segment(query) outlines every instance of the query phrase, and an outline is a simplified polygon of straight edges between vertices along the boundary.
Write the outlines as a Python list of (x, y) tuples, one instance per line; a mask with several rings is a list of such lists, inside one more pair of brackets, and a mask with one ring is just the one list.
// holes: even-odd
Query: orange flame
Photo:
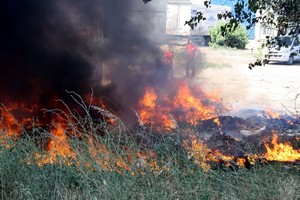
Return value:
[(272, 147), (266, 143), (265, 142), (265, 146), (267, 150), (266, 154), (264, 156), (266, 160), (272, 161), (289, 162), (293, 162), (299, 160), (300, 160), (300, 149), (298, 150), (294, 149), (288, 142), (287, 144), (281, 143), (277, 143), (278, 139), (278, 135), (276, 135), (274, 134), (271, 142), (272, 146)]
[(38, 165), (52, 164), (56, 162), (58, 157), (59, 157), (63, 160), (59, 160), (61, 161), (65, 164), (69, 164), (67, 160), (70, 159), (74, 160), (75, 158), (75, 154), (72, 149), (68, 141), (68, 138), (66, 134), (66, 128), (61, 122), (57, 122), (52, 130), (52, 136), (49, 141), (46, 149), (48, 153), (45, 155), (36, 154), (36, 157)]
[(20, 134), (22, 130), (21, 127), (21, 126), (15, 118), (11, 115), (7, 113), (3, 113), (2, 115), (2, 119), (0, 125), (1, 137), (2, 139), (7, 138), (11, 138)]
[(144, 96), (142, 100), (140, 100), (140, 104), (141, 104), (150, 109), (154, 109), (155, 107), (155, 102), (157, 98), (157, 96), (154, 90), (154, 88), (152, 88), (148, 87), (147, 89), (146, 87), (146, 91)]
[(139, 120), (141, 124), (147, 123), (151, 125), (156, 125), (158, 124), (163, 126), (167, 130), (175, 129), (176, 125), (172, 119), (169, 114), (169, 108), (167, 107), (161, 107), (156, 104), (157, 97), (158, 98), (156, 93), (155, 92), (154, 88), (148, 87), (146, 90), (144, 97), (140, 100), (139, 104), (141, 108), (139, 115), (140, 119)]
[(218, 126), (218, 127), (222, 127), (222, 125), (220, 121), (219, 117), (218, 117), (213, 120), (215, 124), (216, 123)]
[[(196, 125), (199, 120), (210, 119), (216, 117), (214, 121), (218, 126), (222, 126), (218, 117), (219, 109), (212, 104), (218, 102), (218, 98), (211, 103), (211, 99), (207, 100), (207, 95), (203, 94), (196, 96), (187, 84), (185, 83), (179, 85), (178, 89), (172, 97), (158, 92), (154, 88), (148, 87), (143, 97), (139, 102), (139, 112), (140, 122), (149, 124), (155, 126), (161, 126), (166, 130), (171, 130), (177, 127), (175, 120), (183, 121), (191, 125)], [(140, 172), (140, 169), (148, 169), (157, 172), (163, 169), (158, 163), (157, 155), (152, 151), (133, 149), (124, 146), (124, 155), (120, 155), (114, 151), (106, 147), (101, 143), (89, 138), (88, 146), (90, 154), (101, 168), (105, 170), (115, 171), (121, 174), (123, 169), (134, 174)], [(75, 153), (76, 149), (72, 149), (68, 139), (67, 133), (69, 133), (68, 126), (64, 124), (62, 120), (56, 119), (53, 122), (54, 126), (51, 131), (52, 135), (47, 144), (46, 151), (46, 155), (35, 154), (36, 161), (38, 165), (52, 164), (58, 161), (68, 165), (70, 160), (77, 162), (77, 157), (80, 153)], [(195, 136), (191, 136), (190, 140), (184, 141), (183, 146), (194, 160), (194, 162), (200, 165), (205, 172), (211, 170), (211, 163), (225, 163), (227, 167), (234, 160), (234, 156), (226, 155), (219, 151), (211, 149), (199, 139)], [(295, 161), (300, 160), (300, 150), (296, 150), (289, 144), (278, 143), (278, 135), (275, 134), (270, 145), (265, 143), (267, 151), (265, 154), (259, 156), (255, 155), (249, 155), (246, 161), (253, 165), (259, 157), (271, 161)], [(9, 112), (17, 110), (27, 113), (34, 112), (30, 109), (26, 109), (25, 105), (19, 104), (9, 106), (5, 112), (1, 108), (0, 123), (0, 136), (1, 142), (4, 137), (13, 138), (18, 137), (22, 130), (22, 126), (30, 122), (30, 118), (24, 118), (20, 120), (13, 117)], [(238, 167), (245, 167), (246, 158), (237, 158), (235, 162)], [(106, 106), (101, 98), (95, 98), (96, 104), (106, 110)], [(279, 114), (273, 113), (269, 111), (265, 111), (266, 115), (274, 119), (279, 117)], [(88, 166), (91, 163), (83, 163)]]
[[(139, 109), (138, 113), (142, 124), (148, 124), (154, 126), (157, 130), (160, 127), (165, 130), (171, 130), (177, 127), (176, 121), (183, 122), (187, 123), (191, 125), (196, 125), (201, 120), (210, 119), (218, 116), (218, 109), (213, 105), (214, 101), (207, 99), (207, 96), (202, 92), (198, 92), (201, 96), (194, 95), (188, 84), (184, 82), (179, 85), (178, 89), (174, 95), (169, 95), (169, 96), (160, 93), (156, 93), (155, 89), (150, 87), (147, 88), (143, 97), (139, 102)], [(222, 109), (224, 107), (219, 101), (217, 105), (222, 105)], [(202, 102), (208, 102), (205, 104)], [(218, 101), (218, 98), (215, 99)]]
[(192, 125), (196, 125), (199, 120), (209, 119), (216, 116), (217, 115), (217, 111), (214, 107), (210, 106), (204, 106), (200, 99), (193, 96), (191, 91), (187, 84), (182, 84), (179, 88), (177, 96), (174, 99), (174, 103), (176, 108), (184, 111), (185, 113), (184, 115), (180, 116), (180, 120), (186, 121), (187, 122)]
[(236, 162), (237, 166), (241, 167), (241, 168), (245, 167), (245, 165), (246, 159), (244, 158), (237, 158)]
[(192, 141), (190, 146), (188, 140), (184, 141), (184, 145), (185, 149), (189, 152), (190, 156), (193, 157), (195, 163), (200, 165), (201, 168), (206, 172), (210, 170), (211, 168), (210, 162), (214, 162), (217, 163), (221, 161), (225, 162), (226, 166), (229, 166), (229, 162), (233, 160), (234, 160), (234, 156), (225, 155), (219, 151), (217, 150), (213, 151), (205, 144), (199, 139), (194, 136), (191, 136)]
[(266, 109), (264, 110), (266, 117), (266, 118), (271, 119), (279, 119), (280, 118), (280, 114), (270, 109)]
[(144, 151), (144, 152), (132, 149), (128, 147), (124, 147), (122, 150), (123, 154), (117, 154), (113, 151), (107, 148), (102, 144), (96, 141), (89, 139), (89, 151), (92, 156), (100, 167), (105, 170), (111, 171), (115, 171), (121, 174), (123, 170), (130, 172), (134, 175), (135, 174), (141, 172), (141, 169), (146, 169), (158, 172), (163, 169), (157, 164), (157, 158), (156, 154), (152, 151)]
[[(142, 171), (139, 169), (145, 169), (152, 170), (153, 172), (161, 170), (160, 166), (157, 163), (155, 152), (149, 151), (144, 152), (124, 147), (122, 155), (115, 152), (107, 148), (101, 143), (97, 139), (93, 139), (93, 137), (89, 137), (87, 142), (90, 155), (101, 169), (102, 170), (114, 171), (121, 174), (124, 170), (132, 173), (133, 175)], [(71, 165), (72, 163), (76, 165), (83, 165), (89, 168), (94, 169), (89, 161), (84, 163), (80, 160), (78, 160), (76, 156), (80, 156), (80, 153), (76, 154), (69, 144), (67, 134), (66, 136), (67, 128), (62, 122), (56, 122), (55, 126), (52, 130), (52, 136), (48, 142), (46, 150), (47, 150), (46, 154), (35, 154), (35, 159), (37, 164), (41, 166), (47, 164), (52, 164), (59, 161), (59, 164)], [(29, 164), (32, 162), (28, 162)]]
[(8, 105), (2, 107), (4, 108), (0, 108), (0, 137), (1, 143), (7, 145), (5, 140), (10, 139), (17, 140), (23, 130), (23, 126), (28, 125), (30, 125), (31, 121), (32, 120), (28, 117), (27, 117), (29, 112), (31, 114), (36, 107), (35, 105), (31, 106), (32, 108), (30, 109), (26, 108), (25, 104), (21, 103), (11, 103)]
[(61, 123), (56, 123), (56, 127), (52, 130), (53, 136), (47, 146), (47, 150), (49, 151), (50, 157), (50, 162), (55, 161), (57, 156), (66, 157), (74, 157), (74, 153), (68, 141), (68, 139), (65, 130), (66, 130), (63, 124)]

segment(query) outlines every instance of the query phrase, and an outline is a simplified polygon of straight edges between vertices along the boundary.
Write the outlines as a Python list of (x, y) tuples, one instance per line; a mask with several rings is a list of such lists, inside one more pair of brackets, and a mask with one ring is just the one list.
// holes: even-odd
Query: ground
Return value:
[[(251, 70), (248, 68), (248, 64), (255, 61), (259, 53), (251, 50), (239, 50), (215, 49), (208, 47), (199, 47), (201, 54), (201, 58), (197, 65), (199, 71), (193, 81), (192, 79), (193, 84), (200, 84), (205, 91), (210, 92), (217, 92), (222, 98), (224, 102), (234, 110), (247, 109), (272, 109), (283, 113), (300, 111), (300, 96), (298, 100), (296, 95), (300, 94), (300, 62), (292, 64), (294, 65), (289, 65), (282, 63), (274, 63), (266, 65), (262, 67), (256, 67)], [(177, 62), (176, 73), (179, 78), (182, 74), (182, 63)]]

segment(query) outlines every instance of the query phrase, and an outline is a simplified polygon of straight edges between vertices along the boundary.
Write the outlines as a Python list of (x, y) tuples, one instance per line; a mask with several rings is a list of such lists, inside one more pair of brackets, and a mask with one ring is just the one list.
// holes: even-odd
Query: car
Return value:
[(262, 58), (265, 63), (274, 62), (285, 62), (290, 65), (294, 63), (294, 61), (300, 61), (300, 45), (299, 43), (300, 39), (300, 35), (294, 36), (289, 35), (285, 35), (278, 38), (273, 38), (273, 45), (264, 48), (262, 54)]

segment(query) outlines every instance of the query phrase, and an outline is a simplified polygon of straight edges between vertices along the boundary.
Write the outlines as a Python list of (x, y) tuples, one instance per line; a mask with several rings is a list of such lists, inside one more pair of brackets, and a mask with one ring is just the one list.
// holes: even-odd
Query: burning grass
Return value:
[[(29, 129), (20, 126), (16, 129), (4, 126), (0, 128), (1, 136), (0, 162), (1, 178), (1, 189), (2, 199), (54, 199), (71, 199), (75, 198), (86, 199), (96, 198), (107, 199), (194, 199), (196, 194), (198, 199), (217, 199), (221, 197), (227, 199), (282, 199), (287, 193), (292, 198), (297, 198), (300, 180), (299, 173), (299, 168), (296, 162), (300, 152), (292, 144), (284, 143), (274, 136), (265, 139), (261, 146), (255, 148), (265, 149), (265, 153), (255, 150), (246, 152), (245, 143), (225, 135), (215, 132), (211, 138), (205, 140), (201, 137), (200, 128), (189, 123), (184, 126), (177, 125), (170, 133), (162, 133), (149, 128), (152, 124), (141, 123), (134, 129), (126, 127), (119, 117), (105, 108), (88, 104), (77, 94), (70, 93), (84, 113), (69, 107), (62, 102), (64, 108), (45, 111), (55, 116), (47, 126), (41, 126), (33, 121)], [(282, 165), (275, 155), (284, 153), (283, 149), (293, 150), (292, 154), (297, 155), (289, 164), (287, 159)], [(142, 102), (148, 102), (148, 110), (155, 109), (157, 96), (146, 93)], [(220, 130), (220, 124), (224, 124), (225, 117), (215, 117), (202, 122), (212, 124)], [(232, 150), (237, 147), (242, 149), (242, 154), (231, 154)], [(189, 102), (196, 101), (196, 105), (200, 105), (196, 98), (191, 97)], [(208, 113), (199, 109), (200, 114)], [(177, 101), (172, 101), (177, 105), (182, 105)], [(178, 98), (175, 93), (173, 100)]]
[[(72, 154), (77, 156), (65, 157), (65, 154), (56, 155), (56, 159), (40, 164), (41, 159), (35, 155), (48, 155), (49, 159), (53, 157), (36, 146), (36, 138), (25, 137), (17, 141), (9, 141), (11, 148), (2, 147), (0, 155), (1, 185), (1, 191), (2, 199), (79, 199), (175, 199), (192, 199), (196, 197), (200, 199), (220, 199), (220, 197), (227, 199), (285, 199), (298, 199), (298, 195), (300, 180), (298, 168), (294, 168), (290, 165), (285, 165), (277, 163), (272, 163), (261, 165), (254, 165), (250, 170), (245, 168), (231, 169), (220, 166), (212, 170), (204, 171), (202, 167), (192, 160), (186, 152), (175, 143), (180, 141), (177, 137), (160, 137), (151, 150), (157, 155), (146, 152), (144, 147), (128, 141), (126, 149), (116, 143), (116, 138), (110, 137), (94, 139), (94, 147), (92, 151), (88, 141), (84, 142), (79, 140), (69, 141), (70, 146), (75, 149)], [(100, 142), (104, 145), (98, 145), (95, 141)], [(284, 166), (290, 166), (289, 170)]]

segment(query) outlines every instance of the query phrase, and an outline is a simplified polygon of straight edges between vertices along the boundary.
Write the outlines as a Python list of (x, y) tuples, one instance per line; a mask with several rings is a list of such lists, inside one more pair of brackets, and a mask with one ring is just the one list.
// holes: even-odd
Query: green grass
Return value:
[[(179, 134), (159, 134), (153, 133), (142, 127), (138, 130), (128, 130), (117, 117), (105, 110), (97, 109), (104, 116), (117, 119), (115, 127), (105, 123), (96, 122), (89, 116), (80, 116), (70, 113), (62, 112), (58, 114), (64, 117), (69, 132), (68, 143), (72, 148), (76, 156), (68, 158), (57, 156), (54, 162), (41, 164), (37, 155), (49, 155), (40, 144), (53, 136), (44, 129), (36, 127), (30, 132), (23, 133), (18, 140), (2, 141), (0, 151), (0, 176), (1, 199), (130, 199), (250, 199), (279, 199), (299, 199), (300, 172), (298, 167), (287, 167), (281, 163), (256, 164), (250, 169), (226, 168), (219, 165), (205, 173), (200, 166), (194, 163), (182, 146), (182, 139)], [(129, 171), (115, 163), (122, 160), (129, 166)], [(91, 137), (97, 154), (91, 155)], [(138, 152), (144, 152), (145, 160), (138, 156)], [(100, 150), (98, 145), (103, 145), (107, 151)], [(81, 133), (80, 138), (71, 136)], [(5, 130), (0, 130), (0, 134), (5, 135)], [(149, 165), (155, 160), (157, 165)], [(103, 136), (99, 136), (100, 129)], [(154, 152), (151, 156), (149, 152)]]
[[(82, 152), (80, 157), (76, 161), (64, 164), (58, 160), (52, 164), (39, 165), (33, 162), (28, 162), (28, 160), (34, 160), (34, 152), (39, 153), (44, 153), (40, 149), (35, 146), (35, 141), (29, 138), (24, 138), (12, 143), (13, 147), (9, 148), (5, 147), (1, 147), (0, 159), (1, 185), (1, 199), (254, 199), (295, 199), (299, 198), (299, 170), (293, 168), (288, 170), (284, 168), (282, 164), (275, 163), (271, 164), (257, 165), (250, 169), (237, 169), (231, 170), (222, 168), (210, 170), (209, 172), (205, 172), (197, 165), (188, 159), (185, 152), (179, 149), (175, 152), (175, 147), (168, 141), (168, 138), (162, 139), (155, 144), (153, 148), (158, 154), (159, 158), (165, 158), (159, 164), (166, 167), (157, 171), (145, 168), (141, 170), (133, 175), (130, 171), (122, 170), (118, 172), (113, 170), (105, 170), (94, 162), (88, 152)], [(83, 163), (90, 162), (92, 167), (86, 167)], [(78, 147), (84, 145), (77, 141)], [(127, 152), (118, 152), (121, 154), (127, 154)], [(133, 168), (136, 163), (132, 163)]]

